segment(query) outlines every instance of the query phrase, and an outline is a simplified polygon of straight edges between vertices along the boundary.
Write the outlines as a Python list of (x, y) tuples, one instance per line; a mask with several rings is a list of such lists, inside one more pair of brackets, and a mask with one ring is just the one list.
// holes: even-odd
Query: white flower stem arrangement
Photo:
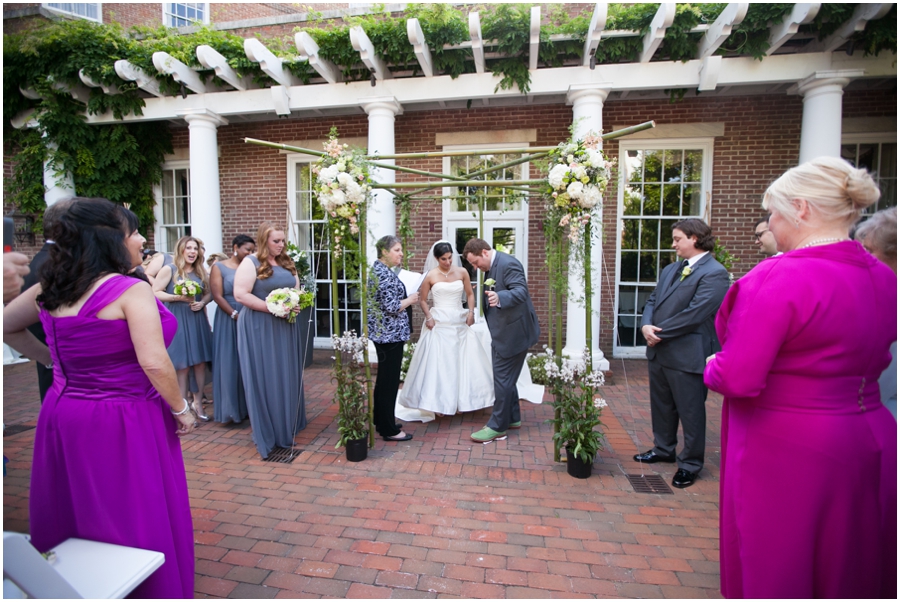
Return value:
[(300, 283), (307, 291), (316, 291), (315, 275), (313, 274), (309, 256), (306, 250), (302, 250), (293, 243), (289, 241), (286, 246), (286, 253), (294, 263)]
[(185, 279), (177, 282), (174, 287), (174, 294), (178, 296), (185, 296), (194, 297), (202, 293), (202, 286), (193, 280)]
[(368, 346), (368, 339), (364, 336), (358, 337), (355, 331), (346, 331), (341, 337), (332, 335), (332, 345), (335, 352), (333, 370), (333, 379), (336, 383), (336, 387), (334, 401), (339, 404), (338, 419), (338, 430), (339, 438), (336, 448), (349, 442), (365, 438), (370, 435), (370, 426), (372, 422), (372, 409), (368, 394), (368, 375), (365, 369), (369, 366), (365, 357)]
[(585, 349), (583, 356), (580, 360), (568, 360), (554, 355), (552, 348), (547, 350), (542, 355), (547, 384), (554, 398), (555, 417), (546, 421), (554, 425), (554, 443), (560, 447), (566, 448), (585, 463), (592, 463), (596, 454), (603, 446), (603, 434), (594, 427), (602, 426), (601, 413), (606, 403), (599, 395), (600, 388), (605, 384), (602, 372), (592, 371), (589, 366), (591, 355), (589, 349)]
[(313, 302), (313, 294), (302, 287), (300, 289), (290, 288), (282, 288), (271, 291), (267, 296), (265, 301), (269, 313), (279, 318), (286, 319), (289, 324), (295, 323), (297, 312), (293, 310), (301, 310), (311, 306)]

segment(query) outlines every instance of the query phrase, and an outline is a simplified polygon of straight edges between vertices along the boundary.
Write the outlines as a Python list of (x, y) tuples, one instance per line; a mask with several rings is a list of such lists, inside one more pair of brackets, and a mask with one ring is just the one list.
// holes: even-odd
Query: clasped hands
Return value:
[(663, 341), (662, 339), (655, 334), (663, 329), (652, 325), (646, 325), (641, 328), (641, 331), (647, 343), (647, 347), (652, 347)]

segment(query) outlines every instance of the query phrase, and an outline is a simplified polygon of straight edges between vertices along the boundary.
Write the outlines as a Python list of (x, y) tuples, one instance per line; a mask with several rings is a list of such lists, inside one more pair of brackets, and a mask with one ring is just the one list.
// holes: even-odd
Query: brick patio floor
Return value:
[[(719, 437), (721, 396), (709, 394), (706, 466), (695, 486), (666, 495), (635, 493), (625, 475), (642, 473), (630, 456), (651, 446), (646, 362), (613, 360), (604, 393), (609, 406), (603, 416), (608, 446), (598, 456), (591, 479), (580, 480), (567, 476), (564, 465), (552, 462), (551, 428), (543, 422), (553, 414), (551, 406), (523, 403), (523, 429), (511, 432), (507, 440), (484, 445), (472, 443), (467, 436), (487, 422), (487, 411), (441, 418), (429, 424), (407, 423), (404, 428), (416, 437), (407, 443), (377, 442), (364, 463), (347, 463), (342, 449), (334, 449), (337, 438), (328, 351), (316, 351), (314, 364), (305, 374), (308, 426), (295, 438), (301, 453), (291, 464), (262, 462), (253, 446), (248, 421), (238, 427), (207, 423), (182, 442), (194, 519), (197, 597), (262, 598), (338, 597), (357, 598), (575, 598), (579, 597), (688, 598), (719, 597), (718, 514)], [(10, 459), (4, 490), (4, 530), (28, 532), (28, 496), (34, 429), (4, 438), (4, 455)], [(35, 425), (39, 405), (34, 364), (3, 366), (3, 423)], [(670, 482), (674, 464), (644, 466), (645, 474), (659, 474)]]

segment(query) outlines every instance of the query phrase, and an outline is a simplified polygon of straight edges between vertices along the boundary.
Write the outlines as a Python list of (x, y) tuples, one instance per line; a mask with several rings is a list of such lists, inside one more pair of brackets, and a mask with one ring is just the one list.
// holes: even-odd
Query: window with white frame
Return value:
[(897, 205), (897, 142), (895, 133), (884, 134), (860, 133), (844, 135), (842, 139), (841, 152), (841, 157), (858, 168), (864, 168), (873, 176), (881, 191), (881, 196), (878, 202), (866, 210), (867, 215), (880, 210)]
[(191, 26), (198, 22), (205, 24), (209, 23), (209, 3), (163, 3), (163, 22), (168, 27), (176, 27)]
[[(288, 154), (288, 190), (292, 223), (292, 230), (289, 237), (300, 249), (307, 251), (312, 271), (315, 276), (317, 287), (314, 323), (315, 333), (314, 346), (330, 348), (333, 324), (331, 294), (331, 258), (326, 237), (326, 221), (324, 212), (313, 194), (314, 179), (310, 169), (315, 157)], [(359, 281), (346, 278), (343, 260), (338, 272), (339, 319), (341, 332), (352, 329), (361, 333), (361, 308), (359, 292)]]
[(616, 323), (613, 347), (615, 356), (642, 356), (646, 343), (640, 330), (640, 324), (645, 304), (656, 287), (659, 275), (664, 267), (676, 259), (672, 245), (672, 224), (687, 218), (705, 218), (706, 198), (711, 185), (712, 157), (712, 139), (683, 139), (659, 141), (622, 141), (619, 146), (619, 168), (617, 260), (615, 308)]
[[(484, 229), (480, 234), (493, 248), (512, 255), (519, 259), (527, 271), (527, 227), (528, 199), (526, 193), (514, 187), (458, 186), (443, 188), (443, 238), (450, 241), (457, 252), (461, 253), (466, 242), (470, 239), (479, 236), (479, 205), (483, 206)], [(444, 158), (443, 168), (445, 173), (471, 180), (523, 180), (528, 178), (528, 163), (504, 167), (488, 172), (490, 168), (501, 166), (520, 158), (520, 154), (505, 154), (501, 152), (479, 155), (450, 156)], [(445, 146), (444, 151), (476, 151), (480, 148), (494, 150), (526, 148), (528, 143), (515, 144), (489, 144), (457, 146)], [(469, 272), (473, 287), (477, 287), (477, 272), (462, 256), (462, 264)], [(421, 270), (425, 258), (418, 258), (418, 262), (410, 268), (416, 271)], [(482, 298), (479, 291), (475, 296), (476, 302)]]
[(74, 16), (95, 22), (102, 23), (102, 3), (43, 3), (44, 7), (63, 14)]
[(172, 252), (179, 238), (191, 234), (190, 193), (190, 178), (189, 161), (166, 163), (163, 168), (163, 176), (159, 187), (158, 200), (155, 212), (157, 227), (156, 245), (158, 250), (164, 252)]

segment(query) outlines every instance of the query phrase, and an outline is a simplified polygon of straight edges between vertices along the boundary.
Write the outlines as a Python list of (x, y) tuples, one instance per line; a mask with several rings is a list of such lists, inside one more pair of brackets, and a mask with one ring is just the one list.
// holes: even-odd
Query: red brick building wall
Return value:
[[(714, 139), (710, 221), (714, 232), (736, 259), (732, 272), (740, 278), (762, 259), (751, 239), (754, 220), (765, 215), (760, 206), (762, 195), (770, 183), (797, 162), (803, 102), (799, 96), (776, 95), (748, 97), (686, 98), (681, 102), (627, 100), (606, 102), (603, 118), (606, 132), (615, 124), (631, 125), (654, 119), (659, 125), (707, 122), (724, 122), (724, 136)], [(244, 144), (244, 136), (273, 141), (325, 139), (332, 124), (337, 127), (342, 137), (366, 137), (368, 128), (366, 115), (308, 120), (287, 119), (257, 124), (228, 125), (219, 129), (223, 237), (226, 242), (239, 233), (253, 233), (261, 220), (286, 221), (287, 166), (285, 155), (275, 150)], [(572, 118), (571, 106), (559, 105), (411, 112), (397, 116), (395, 146), (397, 153), (436, 151), (435, 136), (440, 132), (460, 132), (533, 128), (538, 132), (534, 146), (554, 145), (566, 137)], [(617, 202), (617, 186), (612, 184), (607, 194), (602, 214), (601, 315), (600, 347), (610, 356), (613, 338)], [(529, 233), (528, 272), (533, 299), (545, 334), (548, 314), (547, 272), (543, 260), (542, 214), (539, 203), (532, 202), (529, 209)], [(419, 269), (429, 247), (442, 234), (430, 231), (432, 223), (442, 223), (442, 206), (436, 202), (424, 201), (415, 208), (411, 219), (416, 236), (407, 250), (416, 254), (412, 269)], [(888, 116), (896, 113), (896, 96), (893, 90), (845, 93), (844, 117)], [(441, 157), (401, 162), (405, 166), (438, 173), (444, 171)], [(174, 147), (187, 148), (187, 128), (176, 128)], [(605, 148), (610, 157), (618, 158), (618, 142), (608, 141)], [(398, 172), (396, 181), (408, 181), (418, 177)], [(533, 166), (531, 177), (540, 177)]]

